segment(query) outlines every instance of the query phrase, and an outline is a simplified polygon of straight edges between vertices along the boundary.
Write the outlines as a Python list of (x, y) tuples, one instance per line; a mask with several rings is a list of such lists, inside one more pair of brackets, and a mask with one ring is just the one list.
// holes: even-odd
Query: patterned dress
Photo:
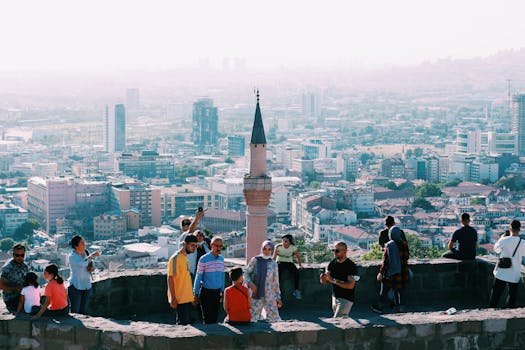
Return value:
[[(22, 287), (24, 282), (25, 276), (29, 271), (28, 266), (24, 263), (18, 264), (13, 260), (11, 260), (2, 267), (1, 278), (7, 280), (10, 286), (18, 286)], [(20, 292), (15, 290), (10, 291), (3, 291), (3, 299), (9, 310), (13, 308), (16, 310), (20, 296)]]
[[(264, 309), (266, 313), (266, 317), (269, 322), (274, 322), (281, 321), (277, 305), (277, 300), (281, 298), (279, 283), (278, 264), (271, 259), (268, 262), (265, 284), (265, 296), (259, 299), (252, 298), (252, 305), (251, 309), (252, 317), (251, 321), (255, 322), (263, 319), (262, 314), (262, 310)], [(253, 257), (249, 263), (244, 274), (245, 283), (248, 284), (256, 279), (255, 276), (257, 272), (257, 257)]]

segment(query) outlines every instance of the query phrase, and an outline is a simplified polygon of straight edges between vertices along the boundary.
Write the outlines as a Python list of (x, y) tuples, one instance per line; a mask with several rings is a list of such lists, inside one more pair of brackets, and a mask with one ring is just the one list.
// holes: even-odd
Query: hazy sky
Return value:
[(32, 70), (85, 69), (196, 67), (200, 59), (208, 58), (211, 65), (221, 67), (224, 57), (244, 57), (248, 67), (275, 67), (281, 65), (291, 67), (345, 65), (371, 65), (412, 64), (439, 58), (484, 56), (506, 49), (525, 47), (525, 1), (441, 0), (336, 1), (324, 0), (315, 1), (275, 0), (256, 1), (240, 0), (175, 0), (163, 1), (103, 0), (79, 1), (28, 0), (24, 1), (1, 1), (0, 6), (0, 43), (2, 47), (0, 58), (0, 70)]

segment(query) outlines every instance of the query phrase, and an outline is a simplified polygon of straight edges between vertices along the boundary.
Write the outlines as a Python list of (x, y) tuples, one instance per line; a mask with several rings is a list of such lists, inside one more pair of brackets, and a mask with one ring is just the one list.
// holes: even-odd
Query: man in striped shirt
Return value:
[(211, 251), (201, 257), (198, 263), (194, 286), (194, 292), (196, 301), (200, 301), (204, 324), (217, 323), (218, 313), (225, 282), (224, 269), (224, 258), (220, 255), (223, 245), (222, 237), (215, 236), (211, 241)]

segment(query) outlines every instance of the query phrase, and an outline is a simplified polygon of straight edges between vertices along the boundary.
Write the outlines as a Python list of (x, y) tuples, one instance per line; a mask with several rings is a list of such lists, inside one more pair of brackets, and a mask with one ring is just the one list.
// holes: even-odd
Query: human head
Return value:
[(64, 283), (62, 278), (59, 274), (58, 266), (54, 264), (49, 264), (44, 270), (44, 278), (49, 281), (54, 280), (55, 280), (60, 284)]
[(467, 213), (463, 213), (461, 216), (461, 220), (462, 224), (466, 226), (469, 225), (470, 221), (470, 215)]
[(346, 243), (342, 241), (335, 242), (334, 249), (332, 249), (335, 258), (341, 258), (346, 257), (347, 247)]
[(292, 235), (290, 234), (286, 234), (282, 236), (283, 245), (292, 245), (294, 244)]
[(75, 235), (71, 240), (70, 244), (71, 244), (72, 249), (75, 250), (79, 249), (83, 251), (84, 249), (85, 251), (85, 242), (82, 236), (78, 235)]
[(184, 232), (188, 231), (190, 227), (191, 223), (191, 222), (190, 218), (186, 217), (185, 217), (181, 220), (180, 227), (181, 225), (181, 230)]
[(401, 236), (401, 231), (398, 226), (394, 226), (389, 229), (389, 238), (394, 241), (397, 242), (398, 242), (402, 241)]
[(519, 232), (521, 228), (521, 224), (519, 220), (512, 220), (510, 224), (511, 230), (514, 233), (519, 233)]
[(267, 240), (263, 242), (261, 246), (261, 254), (265, 256), (270, 256), (273, 254), (274, 248), (274, 244), (272, 241), (268, 240)]
[(193, 235), (187, 235), (184, 240), (184, 244), (183, 245), (187, 254), (190, 254), (194, 252), (196, 248), (197, 244), (197, 237)]
[(395, 219), (391, 216), (387, 216), (385, 219), (385, 226), (389, 228), (395, 225)]
[(26, 247), (20, 244), (16, 244), (13, 248), (13, 258), (15, 262), (20, 264), (23, 263), (25, 257)]
[(243, 272), (242, 268), (238, 267), (235, 268), (232, 268), (229, 273), (230, 279), (233, 281), (231, 282), (236, 282), (240, 285), (243, 281)]
[(197, 238), (198, 242), (203, 242), (205, 237), (204, 233), (200, 230), (196, 230), (194, 233), (194, 234)]
[(24, 278), (24, 282), (23, 285), (25, 286), (29, 286), (31, 285), (35, 287), (36, 289), (38, 286), (38, 278), (37, 274), (33, 272), (30, 272), (26, 274)]
[(211, 241), (211, 250), (213, 255), (218, 256), (220, 253), (223, 247), (223, 244), (222, 237), (218, 236), (214, 236)]

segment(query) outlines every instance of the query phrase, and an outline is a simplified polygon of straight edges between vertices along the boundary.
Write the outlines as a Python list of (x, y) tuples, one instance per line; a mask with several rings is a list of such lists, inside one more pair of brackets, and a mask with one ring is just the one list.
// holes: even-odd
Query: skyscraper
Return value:
[(217, 108), (213, 106), (213, 100), (208, 98), (202, 98), (193, 104), (193, 112), (192, 139), (194, 143), (198, 148), (199, 151), (203, 153), (211, 153), (217, 144), (218, 132), (218, 119)]
[(104, 147), (106, 151), (110, 153), (121, 152), (125, 150), (126, 140), (126, 135), (125, 131), (126, 127), (126, 113), (125, 108), (123, 104), (116, 104), (115, 107), (113, 116), (109, 116), (109, 109), (106, 105), (104, 120), (104, 130), (103, 134), (104, 140)]
[(512, 134), (516, 135), (517, 151), (518, 156), (521, 157), (525, 156), (525, 94), (517, 94), (512, 97)]
[(262, 242), (267, 238), (268, 207), (270, 200), (272, 185), (272, 179), (266, 173), (266, 140), (259, 103), (259, 94), (257, 91), (257, 101), (250, 145), (250, 172), (244, 178), (244, 190), (243, 190), (247, 208), (246, 213), (246, 261), (259, 254)]

